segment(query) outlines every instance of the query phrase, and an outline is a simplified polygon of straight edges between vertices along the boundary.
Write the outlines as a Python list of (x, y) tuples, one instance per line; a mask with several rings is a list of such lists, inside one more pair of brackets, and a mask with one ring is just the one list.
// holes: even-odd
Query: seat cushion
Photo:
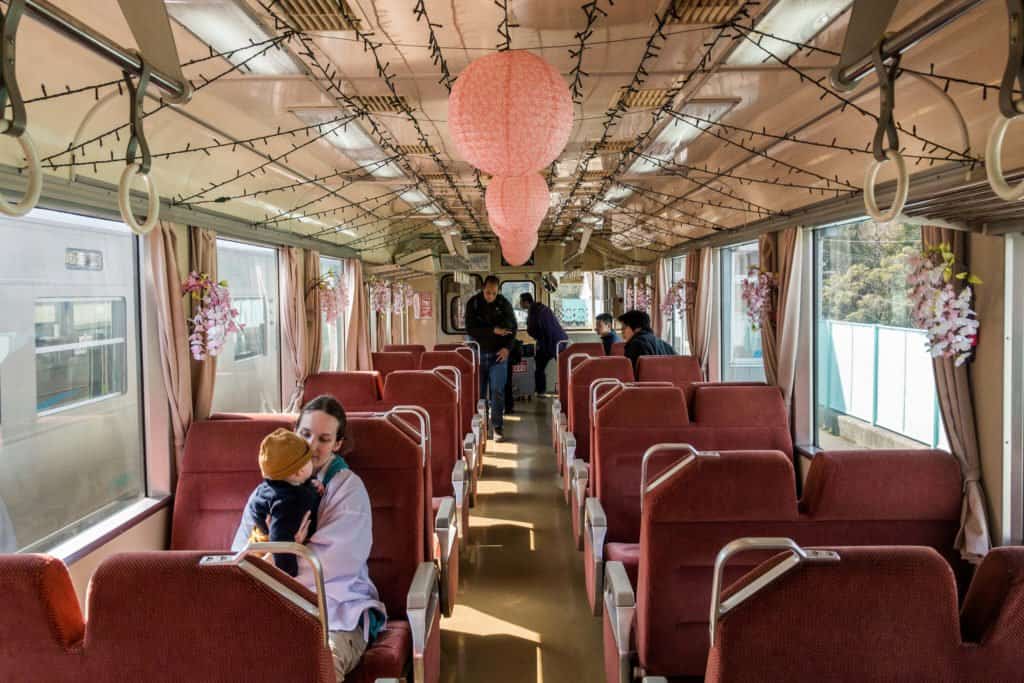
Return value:
[(402, 678), (405, 674), (405, 668), (412, 656), (412, 640), (409, 622), (389, 619), (386, 629), (382, 631), (367, 650), (358, 666), (344, 678), (347, 683), (373, 683), (379, 678)]
[(625, 568), (631, 584), (635, 589), (637, 585), (637, 579), (640, 560), (640, 543), (608, 543), (605, 547), (605, 555), (606, 561), (615, 561), (622, 562)]

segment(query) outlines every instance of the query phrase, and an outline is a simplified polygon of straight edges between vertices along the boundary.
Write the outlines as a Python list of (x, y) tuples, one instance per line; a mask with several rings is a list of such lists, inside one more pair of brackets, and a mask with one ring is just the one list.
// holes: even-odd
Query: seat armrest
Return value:
[(635, 595), (624, 566), (621, 562), (613, 561), (606, 564), (605, 573), (604, 605), (611, 632), (615, 641), (619, 666), (619, 683), (629, 683), (632, 679), (632, 666), (633, 654), (630, 648), (632, 626), (636, 607)]
[(413, 662), (414, 680), (419, 681), (426, 681), (426, 666), (425, 657), (427, 646), (433, 634), (434, 625), (437, 621), (440, 607), (439, 578), (437, 567), (431, 562), (424, 562), (419, 564), (407, 594), (407, 617), (409, 621), (413, 644)]
[(642, 683), (668, 683), (668, 681), (665, 677), (657, 676), (646, 676), (642, 679)]
[(458, 542), (459, 531), (458, 526), (458, 511), (453, 497), (443, 497), (435, 517), (435, 523), (434, 530), (440, 546), (441, 555), (439, 559), (440, 565), (440, 606), (443, 614), (449, 617), (454, 606), (454, 596), (449, 594), (449, 575), (453, 572), (457, 571), (457, 567), (451, 566), (451, 558), (459, 556), (454, 552), (455, 546)]
[(602, 612), (602, 599), (605, 569), (603, 556), (607, 530), (607, 520), (602, 505), (596, 497), (590, 497), (585, 500), (583, 533), (590, 544), (591, 555), (588, 559), (585, 554), (585, 561), (591, 562), (591, 568), (594, 586), (589, 598), (595, 616), (600, 616)]
[(589, 464), (582, 461), (575, 461), (572, 468), (570, 481), (572, 494), (571, 501), (575, 539), (577, 550), (582, 550), (585, 505), (589, 480)]
[(569, 430), (562, 433), (562, 443), (565, 472), (567, 477), (571, 471), (574, 460), (575, 462), (576, 442), (576, 437)]
[[(470, 488), (470, 478), (466, 460), (461, 459), (456, 461), (453, 467), (451, 479), (454, 493), (454, 500), (456, 511), (456, 516), (458, 520), (462, 519), (462, 510), (468, 504), (468, 500)], [(464, 535), (466, 530), (459, 528), (460, 533)]]

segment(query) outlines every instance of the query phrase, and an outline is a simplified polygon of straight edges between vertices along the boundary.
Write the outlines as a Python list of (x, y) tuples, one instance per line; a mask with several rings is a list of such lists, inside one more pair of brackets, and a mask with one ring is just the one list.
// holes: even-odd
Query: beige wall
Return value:
[(970, 371), (982, 466), (983, 481), (988, 499), (988, 508), (992, 538), (996, 543), (1002, 536), (1002, 521), (1000, 517), (1003, 495), (1003, 426), (1004, 336), (1003, 317), (1005, 290), (1005, 238), (972, 234), (969, 243), (970, 270), (983, 279), (983, 284), (975, 288), (976, 295), (975, 308), (981, 323), (978, 349)]
[(69, 571), (76, 593), (84, 611), (88, 584), (95, 571), (104, 559), (118, 553), (129, 552), (166, 550), (169, 542), (168, 533), (170, 526), (170, 507), (160, 510), (71, 565)]
[(440, 315), (439, 307), (441, 304), (437, 278), (433, 275), (408, 280), (414, 291), (419, 293), (426, 292), (432, 293), (433, 299), (434, 316), (428, 319), (416, 320), (413, 309), (409, 308), (409, 335), (408, 344), (423, 344), (429, 351), (438, 341), (438, 315)]

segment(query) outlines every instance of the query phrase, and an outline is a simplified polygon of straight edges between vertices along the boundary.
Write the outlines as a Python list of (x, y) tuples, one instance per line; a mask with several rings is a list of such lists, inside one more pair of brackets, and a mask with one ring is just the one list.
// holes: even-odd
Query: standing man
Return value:
[(556, 355), (558, 341), (567, 340), (568, 336), (549, 307), (535, 300), (529, 292), (525, 292), (520, 295), (520, 308), (527, 311), (527, 332), (536, 342), (535, 367), (535, 390), (538, 395), (546, 394), (546, 366)]
[(615, 331), (613, 327), (613, 317), (608, 313), (601, 313), (596, 318), (596, 323), (595, 330), (601, 339), (604, 349), (605, 355), (611, 355), (613, 344), (623, 341), (621, 337)]
[(465, 324), (468, 334), (480, 345), (481, 355), (480, 380), (480, 397), (487, 399), (490, 386), (489, 404), (492, 427), (497, 441), (503, 438), (504, 391), (507, 383), (508, 371), (507, 363), (517, 327), (514, 311), (510, 302), (499, 293), (500, 281), (496, 275), (490, 275), (485, 279), (483, 290), (469, 299), (466, 306)]

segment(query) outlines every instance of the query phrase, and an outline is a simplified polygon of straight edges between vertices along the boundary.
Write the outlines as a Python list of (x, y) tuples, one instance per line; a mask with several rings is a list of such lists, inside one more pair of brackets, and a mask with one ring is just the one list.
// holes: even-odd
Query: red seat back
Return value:
[(704, 380), (699, 361), (693, 356), (640, 356), (637, 361), (637, 380), (642, 381), (666, 381), (685, 390), (688, 385)]
[(764, 385), (701, 385), (694, 388), (692, 400), (687, 399), (690, 420), (694, 428), (698, 430), (694, 437), (694, 445), (699, 448), (713, 450), (780, 450), (792, 458), (793, 446), (789, 423), (789, 412), (778, 387)]
[(568, 413), (568, 388), (567, 365), (570, 356), (581, 353), (593, 356), (604, 356), (604, 345), (600, 342), (576, 342), (566, 347), (562, 347), (558, 353), (557, 360), (558, 384), (558, 396), (563, 408), (563, 412)]
[(568, 428), (576, 437), (576, 457), (585, 461), (589, 460), (590, 432), (590, 416), (591, 384), (598, 379), (614, 379), (630, 383), (633, 379), (632, 365), (626, 357), (608, 356), (606, 357), (592, 357), (569, 365), (569, 399)]
[(373, 352), (372, 357), (373, 369), (380, 373), (381, 377), (386, 381), (387, 376), (392, 372), (402, 370), (414, 370), (419, 368), (419, 362), (412, 352)]
[(383, 391), (383, 383), (380, 373), (373, 371), (346, 371), (344, 372), (321, 372), (310, 376), (306, 379), (303, 395), (303, 404), (318, 396), (323, 394), (334, 396), (344, 407), (347, 411), (373, 411), (381, 399)]
[(84, 623), (81, 610), (66, 567), (62, 562), (49, 556), (25, 554), (0, 554), (0, 593), (3, 603), (0, 613), (0, 679), (7, 681), (54, 680), (72, 680), (79, 671), (78, 657), (68, 655), (81, 646), (84, 635)]
[(467, 347), (463, 346), (458, 350), (425, 352), (421, 358), (421, 369), (428, 370), (443, 366), (450, 366), (458, 368), (461, 373), (461, 382), (462, 394), (459, 398), (461, 407), (460, 434), (463, 435), (472, 432), (471, 422), (476, 409), (476, 398), (478, 391), (477, 368), (472, 359), (472, 350)]
[[(955, 659), (961, 645), (957, 625), (957, 594), (948, 565), (932, 549), (903, 547), (837, 548), (840, 559), (837, 563), (803, 564), (777, 579), (729, 612), (717, 623), (716, 645), (709, 658), (706, 681), (716, 683), (762, 680), (858, 682), (865, 681), (990, 681), (1018, 679), (1024, 658), (1017, 647), (1018, 669), (1007, 677), (991, 677), (976, 669), (956, 675)], [(731, 593), (749, 584), (780, 558), (746, 576), (729, 589)]]
[(698, 388), (714, 386), (721, 387), (746, 387), (751, 386), (764, 387), (769, 385), (763, 382), (746, 382), (742, 381), (732, 382), (710, 382), (698, 381), (696, 382), (684, 383), (682, 387), (684, 391), (687, 405), (692, 405)]
[(389, 375), (385, 383), (384, 402), (393, 405), (415, 405), (424, 408), (430, 416), (430, 467), (432, 483), (433, 496), (454, 496), (451, 478), (452, 470), (461, 453), (462, 440), (459, 436), (459, 398), (453, 383), (441, 375), (431, 371), (395, 371)]
[(386, 352), (405, 352), (412, 353), (415, 365), (413, 369), (418, 369), (421, 355), (426, 352), (426, 348), (424, 345), (416, 344), (389, 344), (384, 346), (383, 351)]
[(596, 413), (593, 431), (594, 439), (591, 458), (591, 490), (601, 502), (607, 519), (606, 543), (637, 542), (640, 534), (640, 478), (642, 458), (647, 449), (656, 444), (679, 442), (688, 423), (682, 391), (675, 387), (634, 385), (622, 388), (600, 403)]
[(625, 352), (626, 342), (614, 342), (611, 346), (611, 355), (616, 356), (625, 356)]

